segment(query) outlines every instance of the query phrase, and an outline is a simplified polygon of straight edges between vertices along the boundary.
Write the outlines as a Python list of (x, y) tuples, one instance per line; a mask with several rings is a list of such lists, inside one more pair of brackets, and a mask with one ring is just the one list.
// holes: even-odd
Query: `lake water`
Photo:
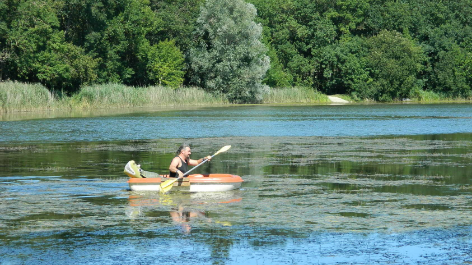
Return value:
[[(92, 264), (328, 264), (472, 264), (472, 169), (472, 104), (402, 105), (360, 105), (239, 106), (174, 110), (128, 110), (117, 114), (35, 113), (0, 116), (0, 264), (60, 264), (69, 263)], [(199, 168), (198, 173), (228, 173), (240, 175), (244, 180), (242, 188), (231, 192), (193, 194), (174, 192), (164, 195), (148, 192), (130, 192), (122, 168), (132, 158), (146, 170), (165, 174), (175, 151), (183, 141), (192, 144), (193, 159), (212, 154), (223, 146), (232, 145), (231, 149)]]

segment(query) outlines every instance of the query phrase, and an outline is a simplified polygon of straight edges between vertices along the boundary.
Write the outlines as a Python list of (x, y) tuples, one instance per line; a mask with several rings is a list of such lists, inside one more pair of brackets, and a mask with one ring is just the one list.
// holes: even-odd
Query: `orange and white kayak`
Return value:
[[(173, 189), (191, 192), (217, 192), (233, 190), (241, 187), (243, 180), (240, 176), (229, 174), (192, 174), (187, 177), (180, 179), (173, 184), (174, 185)], [(160, 191), (160, 184), (169, 179), (167, 175), (160, 175), (162, 176), (150, 178), (130, 178), (128, 182), (130, 189), (134, 191)]]

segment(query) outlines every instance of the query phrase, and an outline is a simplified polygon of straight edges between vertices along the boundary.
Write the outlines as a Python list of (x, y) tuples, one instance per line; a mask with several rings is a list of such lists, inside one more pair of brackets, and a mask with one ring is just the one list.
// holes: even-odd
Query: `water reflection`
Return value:
[(177, 209), (173, 208), (170, 212), (170, 216), (171, 215), (173, 220), (176, 224), (180, 225), (182, 232), (186, 234), (190, 233), (191, 229), (189, 222), (193, 219), (197, 218), (201, 219), (205, 219), (206, 221), (211, 222), (211, 218), (210, 220), (205, 214), (205, 212), (186, 210), (181, 206), (180, 205)]
[[(236, 231), (231, 229), (232, 223), (226, 220), (227, 216), (218, 213), (218, 205), (238, 204), (242, 202), (241, 192), (235, 191), (230, 192), (202, 193), (193, 194), (187, 193), (171, 193), (163, 195), (147, 192), (132, 192), (128, 198), (128, 206), (126, 209), (126, 215), (133, 223), (138, 223), (150, 218), (158, 221), (169, 220), (180, 233), (192, 240), (208, 246), (211, 258), (213, 264), (224, 264), (230, 255), (231, 249), (237, 239)], [(176, 245), (171, 247), (165, 252), (172, 256), (177, 253), (171, 249), (179, 249), (183, 246)], [(164, 225), (161, 229), (168, 225)]]
[(239, 203), (243, 200), (238, 191), (234, 192), (193, 193), (181, 193), (159, 194), (158, 196), (154, 193), (142, 193), (132, 192), (128, 199), (130, 205), (126, 210), (126, 214), (131, 220), (135, 220), (145, 216), (148, 217), (162, 217), (168, 214), (172, 220), (180, 229), (184, 234), (190, 234), (192, 227), (192, 223), (196, 224), (207, 223), (213, 223), (222, 226), (232, 226), (231, 222), (223, 220), (226, 217), (209, 213), (213, 207), (218, 204), (226, 204)]

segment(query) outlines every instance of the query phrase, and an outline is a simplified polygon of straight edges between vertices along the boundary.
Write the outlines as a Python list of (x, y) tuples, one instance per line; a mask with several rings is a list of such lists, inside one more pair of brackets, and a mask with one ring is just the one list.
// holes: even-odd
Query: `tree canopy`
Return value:
[(137, 87), (158, 84), (174, 87), (185, 85), (197, 85), (209, 91), (226, 95), (232, 102), (256, 102), (267, 86), (276, 87), (303, 86), (329, 94), (351, 94), (354, 98), (387, 101), (408, 98), (412, 92), (425, 90), (451, 97), (472, 97), (472, 5), (470, 0), (443, 1), (423, 0), (289, 0), (205, 0), (0, 0), (0, 80), (13, 80), (32, 83), (39, 82), (51, 89), (74, 93), (84, 85), (114, 82)]
[(190, 66), (193, 72), (193, 79), (196, 84), (210, 91), (226, 95), (231, 102), (260, 102), (264, 88), (261, 82), (269, 66), (269, 57), (265, 55), (267, 49), (260, 41), (262, 34), (262, 26), (254, 22), (256, 15), (256, 10), (254, 6), (241, 0), (208, 0), (201, 10), (201, 14), (197, 21), (196, 34), (196, 47), (190, 50)]

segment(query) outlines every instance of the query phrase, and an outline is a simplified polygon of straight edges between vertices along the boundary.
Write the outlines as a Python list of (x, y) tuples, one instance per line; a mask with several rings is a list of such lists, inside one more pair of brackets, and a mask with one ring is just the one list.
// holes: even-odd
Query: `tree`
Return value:
[(142, 50), (150, 45), (150, 43), (146, 36), (158, 28), (159, 23), (150, 7), (149, 0), (122, 0), (111, 18), (107, 20), (106, 28), (95, 38), (94, 33), (90, 37), (90, 47), (96, 47), (91, 51), (98, 53), (101, 59), (99, 77), (101, 82), (117, 82), (129, 85), (144, 85), (149, 84), (147, 70), (147, 58), (142, 56)]
[(326, 77), (326, 85), (328, 93), (349, 93), (354, 99), (372, 98), (371, 88), (370, 84), (373, 81), (368, 66), (368, 60), (367, 58), (368, 50), (365, 38), (357, 37), (351, 37), (353, 38), (343, 39), (336, 45), (329, 46), (325, 49), (332, 49), (333, 57), (336, 59), (329, 60), (326, 56), (328, 62), (332, 61), (333, 66), (337, 67), (336, 71), (323, 71), (326, 73), (333, 73), (331, 78)]
[(472, 82), (472, 54), (455, 45), (450, 51), (441, 51), (438, 56), (439, 60), (435, 65), (434, 74), (436, 85), (436, 90), (452, 97), (470, 97), (472, 94), (471, 88)]
[(161, 41), (170, 40), (174, 40), (177, 47), (185, 54), (193, 44), (192, 33), (194, 31), (197, 18), (198, 18), (200, 7), (206, 0), (150, 0), (151, 4), (149, 4), (161, 26), (154, 31), (148, 34), (148, 39), (155, 44)]
[(175, 46), (175, 41), (170, 41), (166, 40), (161, 42), (157, 45), (154, 45), (148, 49), (148, 62), (147, 67), (150, 80), (154, 80), (160, 85), (165, 85), (176, 88), (182, 84), (184, 75), (185, 74), (183, 70), (184, 66), (184, 57), (179, 48)]
[(15, 12), (19, 4), (19, 1), (7, 0), (0, 0), (0, 80), (1, 82), (4, 76), (9, 74), (6, 73), (7, 69), (7, 63), (11, 62), (13, 53), (12, 52), (11, 47), (8, 43), (9, 35), (9, 28), (11, 25), (11, 23), (15, 16)]
[(241, 0), (208, 0), (201, 10), (200, 16), (197, 21), (196, 36), (198, 40), (196, 47), (191, 49), (189, 58), (194, 77), (193, 82), (212, 92), (226, 95), (229, 100), (236, 103), (259, 102), (266, 87), (261, 83), (270, 65), (270, 58), (266, 55), (267, 49), (261, 42), (262, 26), (254, 22), (256, 15), (256, 10), (254, 6)]
[(329, 0), (325, 1), (319, 1), (321, 2), (325, 2), (325, 5), (334, 5), (324, 13), (325, 17), (333, 21), (333, 24), (337, 25), (339, 32), (339, 37), (345, 34), (349, 34), (353, 31), (360, 31), (363, 27), (364, 22), (366, 14), (370, 7), (369, 0), (337, 0), (335, 1)]
[(284, 70), (284, 68), (277, 56), (275, 49), (271, 48), (268, 53), (269, 59), (270, 57), (271, 66), (266, 75), (264, 79), (264, 83), (271, 87), (290, 87), (293, 81), (293, 78), (291, 74)]
[(367, 44), (369, 48), (369, 52), (367, 56), (367, 67), (371, 69), (370, 74), (373, 80), (371, 86), (373, 91), (372, 95), (374, 99), (382, 101), (389, 101), (397, 99), (402, 99), (408, 97), (411, 89), (422, 89), (422, 82), (418, 77), (424, 67), (423, 64), (426, 60), (422, 48), (409, 39), (403, 37), (400, 33), (393, 31), (388, 31), (384, 30), (377, 35), (368, 39)]
[(8, 41), (13, 55), (10, 64), (10, 72), (16, 80), (35, 82), (40, 82), (50, 88), (71, 91), (78, 88), (82, 84), (94, 81), (96, 78), (95, 70), (97, 65), (97, 61), (86, 54), (83, 49), (65, 41), (64, 32), (59, 29), (60, 23), (57, 15), (58, 11), (61, 7), (61, 3), (50, 0), (37, 1), (27, 0), (18, 5), (16, 9), (15, 16), (11, 23), (11, 28), (8, 32)]
[(162, 28), (162, 21), (157, 18), (151, 8), (149, 0), (70, 0), (64, 2), (64, 6), (61, 10), (63, 17), (61, 21), (61, 26), (66, 33), (67, 40), (84, 48), (85, 52), (98, 59), (97, 83), (123, 83), (129, 85), (145, 85), (150, 83), (149, 76), (147, 72), (147, 56), (143, 56), (142, 50), (159, 42), (151, 43), (147, 37)]

